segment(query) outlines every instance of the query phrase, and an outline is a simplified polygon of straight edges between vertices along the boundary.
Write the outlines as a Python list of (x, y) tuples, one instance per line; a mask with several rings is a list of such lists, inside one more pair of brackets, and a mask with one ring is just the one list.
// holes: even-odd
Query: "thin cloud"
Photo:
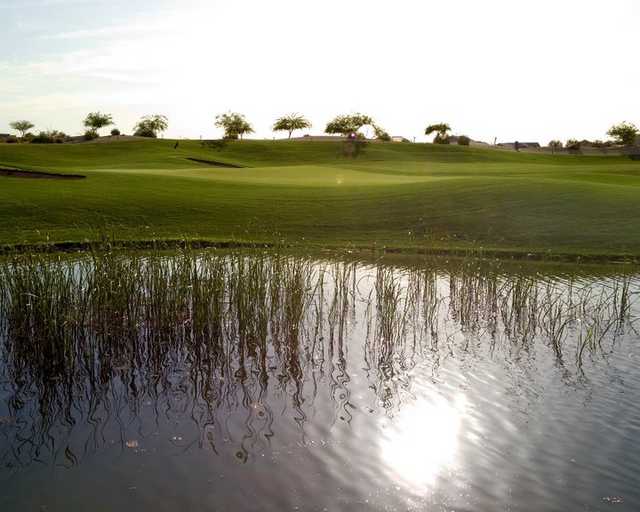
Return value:
[(9, 0), (5, 2), (0, 2), (0, 9), (11, 10), (17, 10), (28, 9), (36, 7), (41, 7), (84, 4), (95, 4), (100, 2), (100, 0), (23, 0), (17, 1), (13, 0)]
[(133, 36), (142, 35), (155, 32), (170, 30), (171, 26), (167, 22), (159, 23), (150, 24), (140, 24), (138, 23), (132, 24), (101, 27), (62, 32), (55, 34), (49, 34), (42, 36), (42, 39), (61, 40), (76, 40), (87, 39), (108, 38), (116, 36)]

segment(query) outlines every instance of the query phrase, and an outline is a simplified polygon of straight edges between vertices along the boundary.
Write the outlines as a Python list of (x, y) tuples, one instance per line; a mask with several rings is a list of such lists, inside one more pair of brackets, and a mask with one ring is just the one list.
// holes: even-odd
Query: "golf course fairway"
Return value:
[(442, 145), (401, 143), (369, 143), (357, 157), (346, 156), (341, 142), (285, 141), (238, 141), (212, 145), (189, 141), (157, 140), (117, 140), (109, 142), (43, 145), (29, 144), (0, 144), (0, 169), (16, 169), (86, 177), (78, 180), (53, 175), (50, 179), (29, 178), (22, 175), (0, 174), (0, 246), (51, 243), (83, 243), (107, 237), (122, 241), (177, 240), (276, 243), (313, 247), (412, 250), (485, 250), (509, 253), (617, 257), (640, 257), (640, 163), (623, 157), (536, 154)]

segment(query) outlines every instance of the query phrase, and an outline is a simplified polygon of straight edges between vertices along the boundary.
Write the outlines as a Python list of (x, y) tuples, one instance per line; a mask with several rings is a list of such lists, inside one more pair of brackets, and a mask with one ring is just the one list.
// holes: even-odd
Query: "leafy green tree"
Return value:
[(235, 139), (239, 138), (242, 139), (244, 134), (254, 132), (253, 128), (243, 115), (235, 112), (226, 112), (228, 113), (216, 115), (215, 126), (224, 130), (225, 134), (225, 139)]
[(636, 138), (640, 133), (638, 129), (633, 123), (623, 122), (619, 124), (612, 126), (607, 133), (609, 136), (613, 137), (615, 141), (619, 144), (627, 146), (632, 145), (635, 143)]
[(22, 140), (25, 136), (25, 135), (30, 129), (34, 127), (34, 124), (27, 120), (18, 120), (10, 123), (10, 127), (16, 131), (20, 132)]
[(391, 141), (391, 136), (384, 129), (377, 125), (374, 125), (374, 130), (376, 139), (382, 141), (387, 142)]
[(428, 126), (425, 130), (425, 135), (429, 136), (434, 133), (437, 133), (433, 141), (436, 144), (448, 144), (449, 142), (448, 132), (451, 131), (451, 127), (446, 123), (436, 123)]
[(563, 145), (561, 141), (557, 140), (552, 140), (548, 143), (548, 147), (552, 150), (552, 154), (559, 150), (562, 149)]
[(115, 136), (120, 136), (121, 134), (120, 130), (117, 128), (115, 128), (111, 130), (111, 136), (117, 137)]
[(312, 126), (311, 122), (305, 118), (301, 115), (297, 114), (289, 114), (291, 115), (284, 116), (277, 119), (273, 126), (273, 131), (288, 131), (288, 137), (290, 140), (293, 131), (298, 130), (309, 128)]
[(139, 136), (152, 138), (156, 138), (159, 132), (164, 132), (168, 127), (168, 120), (166, 116), (157, 114), (142, 117), (134, 127), (134, 135)]
[(325, 133), (334, 134), (340, 134), (346, 136), (357, 133), (359, 129), (366, 125), (370, 125), (374, 126), (374, 122), (370, 116), (365, 115), (358, 113), (347, 115), (340, 115), (336, 117), (328, 123), (325, 129)]
[(460, 135), (462, 136), (459, 136), (457, 141), (458, 143), (458, 145), (465, 146), (469, 146), (471, 142), (471, 138), (465, 135)]
[(113, 120), (111, 114), (104, 114), (100, 112), (92, 112), (87, 115), (84, 121), (84, 125), (88, 130), (93, 132), (98, 136), (98, 131), (102, 128), (113, 124)]
[(576, 139), (568, 139), (566, 142), (565, 147), (567, 150), (576, 151), (580, 150), (582, 145), (581, 142)]

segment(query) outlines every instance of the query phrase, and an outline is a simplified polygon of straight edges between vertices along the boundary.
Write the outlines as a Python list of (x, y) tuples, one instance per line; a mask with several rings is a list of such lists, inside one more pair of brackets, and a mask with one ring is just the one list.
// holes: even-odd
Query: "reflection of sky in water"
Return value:
[(402, 484), (410, 486), (419, 492), (433, 485), (441, 474), (451, 469), (458, 455), (458, 443), (465, 410), (465, 400), (461, 394), (452, 403), (440, 395), (421, 397), (405, 405), (392, 421), (385, 420), (379, 444), (382, 459), (388, 466), (387, 474)]
[[(62, 344), (53, 330), (40, 337), (37, 316), (25, 320), (21, 295), (3, 298), (0, 321), (0, 483), (7, 491), (0, 499), (2, 511), (92, 502), (98, 494), (109, 507), (148, 510), (198, 509), (213, 504), (236, 510), (298, 510), (492, 509), (537, 510), (540, 503), (567, 510), (601, 506), (604, 498), (624, 498), (621, 511), (639, 499), (640, 451), (633, 433), (640, 421), (637, 402), (639, 398), (637, 304), (619, 318), (624, 279), (588, 277), (572, 281), (533, 274), (479, 272), (478, 268), (400, 268), (287, 261), (287, 272), (276, 273), (273, 261), (264, 261), (232, 260), (224, 294), (202, 286), (218, 274), (202, 275), (199, 286), (167, 278), (182, 267), (155, 269), (168, 280), (153, 298), (142, 288), (143, 300), (122, 317), (108, 302), (110, 294), (91, 300), (62, 294), (47, 305), (45, 316), (61, 306), (63, 325), (72, 325), (75, 313), (96, 307), (98, 314)], [(126, 282), (127, 263), (105, 268), (115, 297), (122, 288), (133, 298), (140, 290)], [(556, 320), (568, 326), (555, 346), (550, 340)], [(626, 281), (632, 290), (627, 299), (637, 300), (638, 281)], [(202, 261), (196, 267), (201, 273), (217, 263)], [(24, 340), (18, 335), (25, 325), (32, 329)]]

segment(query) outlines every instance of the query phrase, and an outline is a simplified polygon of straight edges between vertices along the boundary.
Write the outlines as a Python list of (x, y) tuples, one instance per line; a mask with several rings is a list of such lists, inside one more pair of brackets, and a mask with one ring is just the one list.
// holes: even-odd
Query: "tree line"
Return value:
[[(373, 131), (376, 139), (383, 141), (391, 141), (390, 135), (369, 116), (361, 113), (339, 115), (327, 123), (324, 132), (356, 139), (363, 139), (361, 129), (368, 125)], [(634, 144), (640, 134), (640, 130), (633, 124), (626, 121), (612, 126), (607, 133), (612, 139), (608, 141), (579, 141), (575, 139), (569, 139), (564, 146), (568, 149), (578, 149), (587, 143), (595, 147), (606, 147), (616, 145), (630, 146)], [(253, 127), (243, 114), (234, 111), (216, 115), (214, 125), (224, 131), (224, 139), (229, 140), (243, 139), (246, 134), (254, 133)], [(65, 142), (71, 139), (64, 133), (56, 130), (42, 131), (37, 135), (33, 135), (30, 131), (35, 125), (27, 120), (20, 120), (10, 123), (11, 128), (20, 133), (20, 141), (39, 143), (52, 142)], [(155, 138), (168, 129), (169, 124), (167, 116), (158, 114), (143, 116), (133, 128), (133, 135), (142, 137)], [(465, 135), (454, 137), (450, 136), (451, 126), (446, 123), (435, 123), (427, 126), (424, 133), (428, 136), (434, 135), (433, 144), (449, 144), (453, 141), (461, 145), (470, 145), (471, 139)], [(277, 118), (272, 127), (273, 132), (287, 132), (289, 140), (294, 132), (312, 127), (312, 123), (302, 115), (294, 113)], [(99, 130), (114, 124), (112, 115), (99, 112), (92, 112), (87, 115), (83, 122), (85, 129), (84, 140), (92, 140), (99, 137)], [(548, 145), (554, 151), (563, 148), (563, 143), (558, 140), (551, 140)], [(112, 136), (119, 136), (122, 132), (117, 128), (113, 128), (110, 132)]]

